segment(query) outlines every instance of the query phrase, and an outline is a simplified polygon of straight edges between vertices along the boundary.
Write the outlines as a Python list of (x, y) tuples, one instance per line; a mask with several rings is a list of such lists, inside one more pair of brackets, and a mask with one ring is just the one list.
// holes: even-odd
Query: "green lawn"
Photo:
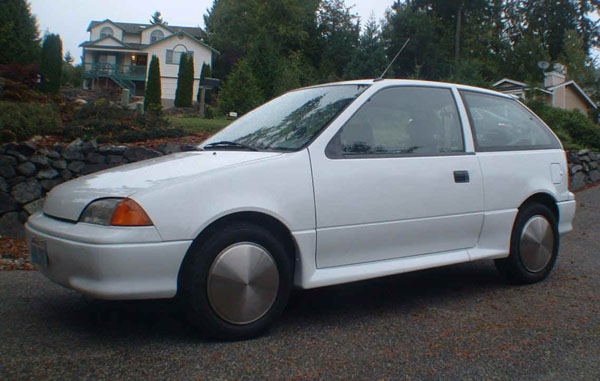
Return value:
[(232, 121), (225, 119), (206, 119), (195, 116), (185, 115), (179, 116), (170, 116), (168, 119), (174, 127), (178, 127), (190, 133), (205, 133), (214, 134), (229, 124)]

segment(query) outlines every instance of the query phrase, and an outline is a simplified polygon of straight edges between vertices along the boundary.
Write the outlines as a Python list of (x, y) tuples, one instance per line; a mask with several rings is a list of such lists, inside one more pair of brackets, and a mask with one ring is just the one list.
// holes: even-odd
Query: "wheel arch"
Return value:
[(281, 239), (285, 246), (287, 252), (291, 257), (294, 268), (300, 265), (300, 254), (298, 245), (289, 228), (277, 218), (263, 212), (251, 211), (238, 211), (221, 217), (212, 222), (208, 225), (198, 234), (189, 248), (180, 266), (177, 284), (178, 293), (181, 288), (181, 284), (184, 280), (186, 267), (190, 260), (191, 256), (190, 254), (194, 248), (201, 244), (217, 231), (225, 226), (235, 223), (245, 222), (252, 223), (265, 228), (274, 233)]
[(521, 210), (526, 206), (532, 204), (541, 204), (549, 208), (552, 212), (556, 218), (557, 223), (560, 217), (559, 210), (557, 205), (557, 201), (551, 194), (544, 192), (539, 192), (530, 196), (522, 202), (518, 209)]

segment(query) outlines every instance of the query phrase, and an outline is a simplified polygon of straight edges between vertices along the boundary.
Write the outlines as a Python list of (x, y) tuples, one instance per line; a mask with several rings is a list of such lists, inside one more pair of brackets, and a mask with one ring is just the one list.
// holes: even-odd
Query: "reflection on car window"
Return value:
[(471, 121), (478, 150), (483, 151), (560, 148), (560, 144), (554, 136), (535, 116), (514, 100), (497, 96), (467, 91), (461, 93), (471, 117)]
[(460, 123), (457, 108), (450, 90), (441, 88), (411, 87), (398, 87), (383, 90), (374, 95), (347, 123), (340, 133), (342, 155), (392, 155), (396, 154), (431, 155), (464, 151), (464, 147)]
[[(302, 148), (368, 87), (363, 85), (330, 85), (298, 90), (287, 93), (250, 112), (205, 142), (204, 146), (218, 142), (232, 142), (247, 146), (257, 150), (276, 150), (290, 151)], [(235, 145), (221, 145), (219, 149), (235, 149)]]

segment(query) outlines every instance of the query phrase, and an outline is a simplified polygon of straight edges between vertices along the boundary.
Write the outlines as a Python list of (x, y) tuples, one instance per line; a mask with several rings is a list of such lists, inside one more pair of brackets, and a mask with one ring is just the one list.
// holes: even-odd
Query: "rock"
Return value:
[(578, 172), (573, 176), (571, 178), (571, 184), (570, 189), (573, 190), (577, 190), (583, 188), (586, 184), (586, 177), (584, 173), (582, 172)]
[(42, 209), (45, 198), (41, 198), (24, 205), (23, 207), (27, 212), (27, 213), (31, 215), (41, 211)]
[(60, 154), (61, 153), (63, 149), (63, 145), (59, 143), (55, 143), (52, 147), (54, 151), (55, 151)]
[(577, 154), (577, 155), (581, 156), (586, 154), (590, 152), (588, 149), (582, 149), (578, 151)]
[(157, 149), (161, 152), (167, 155), (173, 153), (177, 152), (181, 152), (181, 147), (177, 144), (169, 142), (168, 143), (164, 143), (158, 146)]
[(597, 154), (592, 152), (589, 152), (588, 155), (591, 161), (598, 161), (599, 159)]
[(123, 157), (119, 155), (107, 155), (106, 158), (106, 163), (110, 165), (114, 165), (121, 164), (123, 161)]
[(48, 179), (42, 180), (40, 181), (41, 185), (44, 189), (44, 190), (49, 191), (56, 186), (62, 183), (64, 179), (60, 178), (55, 178), (57, 179)]
[(106, 169), (110, 168), (111, 166), (107, 164), (89, 164), (91, 165), (86, 165), (81, 171), (81, 175), (85, 175), (97, 172)]
[(17, 212), (9, 212), (0, 217), (0, 235), (3, 236), (21, 239), (24, 238), (25, 234), (24, 226)]
[(98, 151), (101, 153), (110, 154), (121, 154), (125, 153), (128, 149), (128, 147), (124, 146), (120, 146), (106, 145), (108, 146), (103, 146), (99, 147)]
[(30, 156), (38, 149), (37, 144), (34, 143), (29, 141), (30, 142), (26, 142), (18, 144), (15, 150), (22, 154), (26, 156)]
[(63, 159), (58, 159), (60, 160), (55, 160), (51, 161), (51, 166), (56, 169), (61, 170), (66, 169), (67, 167), (67, 161)]
[(581, 161), (588, 162), (592, 161), (591, 160), (588, 155), (583, 155), (581, 156), (580, 157)]
[(70, 160), (82, 160), (84, 159), (84, 155), (81, 151), (80, 147), (74, 146), (69, 145), (62, 150), (61, 154), (65, 159)]
[(11, 194), (13, 198), (17, 203), (22, 204), (26, 204), (41, 197), (42, 195), (42, 188), (39, 182), (33, 178), (29, 180), (18, 184), (13, 187)]
[(50, 163), (49, 164), (48, 159), (46, 156), (38, 155), (33, 155), (30, 160), (31, 160), (31, 162), (39, 167), (47, 167)]
[(72, 179), (73, 177), (73, 176), (72, 172), (67, 169), (63, 170), (62, 170), (60, 174), (62, 179), (66, 181)]
[(4, 178), (0, 177), (0, 192), (4, 192), (8, 193), (10, 188), (8, 183)]
[(590, 167), (588, 162), (582, 161), (581, 164), (583, 168), (583, 171), (587, 173), (588, 171), (589, 173)]
[(55, 178), (59, 176), (59, 172), (56, 170), (52, 168), (47, 168), (49, 169), (46, 169), (39, 171), (36, 177), (39, 179), (51, 179)]
[(23, 182), (28, 179), (26, 178), (28, 177), (21, 176), (18, 176), (11, 178), (7, 181), (8, 183), (11, 187), (15, 186), (15, 185)]
[(76, 173), (80, 173), (83, 168), (85, 167), (85, 163), (82, 161), (73, 161), (68, 165), (68, 169), (73, 172)]
[(198, 150), (198, 146), (185, 143), (181, 145), (181, 151), (196, 151)]
[(575, 173), (583, 170), (583, 166), (581, 165), (572, 165), (574, 166), (570, 166), (570, 172), (571, 174), (575, 174)]
[(128, 150), (124, 153), (124, 157), (131, 162), (139, 161), (156, 157), (161, 156), (158, 152), (141, 147), (133, 147)]
[(0, 176), (1, 176), (8, 179), (12, 177), (16, 175), (14, 167), (15, 166), (17, 165), (17, 161), (14, 157), (5, 155), (1, 155), (0, 158)]
[(13, 150), (8, 150), (10, 151), (6, 151), (6, 154), (16, 158), (19, 162), (22, 162), (27, 161), (27, 157), (17, 151)]
[(48, 152), (46, 156), (50, 159), (55, 160), (60, 159), (61, 156), (60, 153), (54, 150), (52, 150)]
[(589, 165), (590, 169), (598, 169), (599, 165), (598, 162), (590, 162)]
[(10, 211), (17, 211), (19, 210), (19, 206), (15, 203), (13, 201), (9, 194), (2, 192), (0, 192), (0, 214), (3, 214)]
[(97, 151), (98, 147), (97, 143), (95, 140), (91, 140), (91, 141), (86, 142), (81, 145), (81, 152), (85, 154), (87, 154), (91, 152)]
[(74, 100), (74, 103), (76, 103), (80, 105), (86, 105), (88, 102), (86, 100), (78, 98), (79, 99)]
[(37, 168), (36, 165), (31, 162), (25, 162), (17, 166), (17, 171), (23, 175), (27, 177), (31, 177), (32, 176), (37, 172)]
[(92, 163), (95, 164), (104, 164), (106, 161), (105, 157), (99, 153), (91, 152), (87, 154), (87, 160)]
[(591, 170), (589, 174), (589, 179), (592, 181), (590, 182), (595, 182), (600, 181), (600, 171), (598, 170)]

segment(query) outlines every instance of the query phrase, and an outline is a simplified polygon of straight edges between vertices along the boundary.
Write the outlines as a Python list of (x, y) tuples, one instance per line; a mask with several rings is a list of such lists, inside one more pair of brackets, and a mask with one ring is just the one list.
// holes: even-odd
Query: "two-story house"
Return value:
[(150, 59), (156, 55), (160, 60), (161, 81), (163, 104), (167, 108), (173, 105), (180, 59), (183, 54), (192, 55), (194, 62), (194, 98), (199, 88), (202, 65), (212, 65), (212, 54), (218, 52), (201, 40), (204, 31), (200, 28), (153, 24), (141, 24), (106, 21), (92, 21), (87, 29), (91, 38), (80, 45), (83, 49), (83, 88), (94, 89), (100, 87), (119, 87), (129, 89), (132, 95), (143, 96), (148, 75)]

